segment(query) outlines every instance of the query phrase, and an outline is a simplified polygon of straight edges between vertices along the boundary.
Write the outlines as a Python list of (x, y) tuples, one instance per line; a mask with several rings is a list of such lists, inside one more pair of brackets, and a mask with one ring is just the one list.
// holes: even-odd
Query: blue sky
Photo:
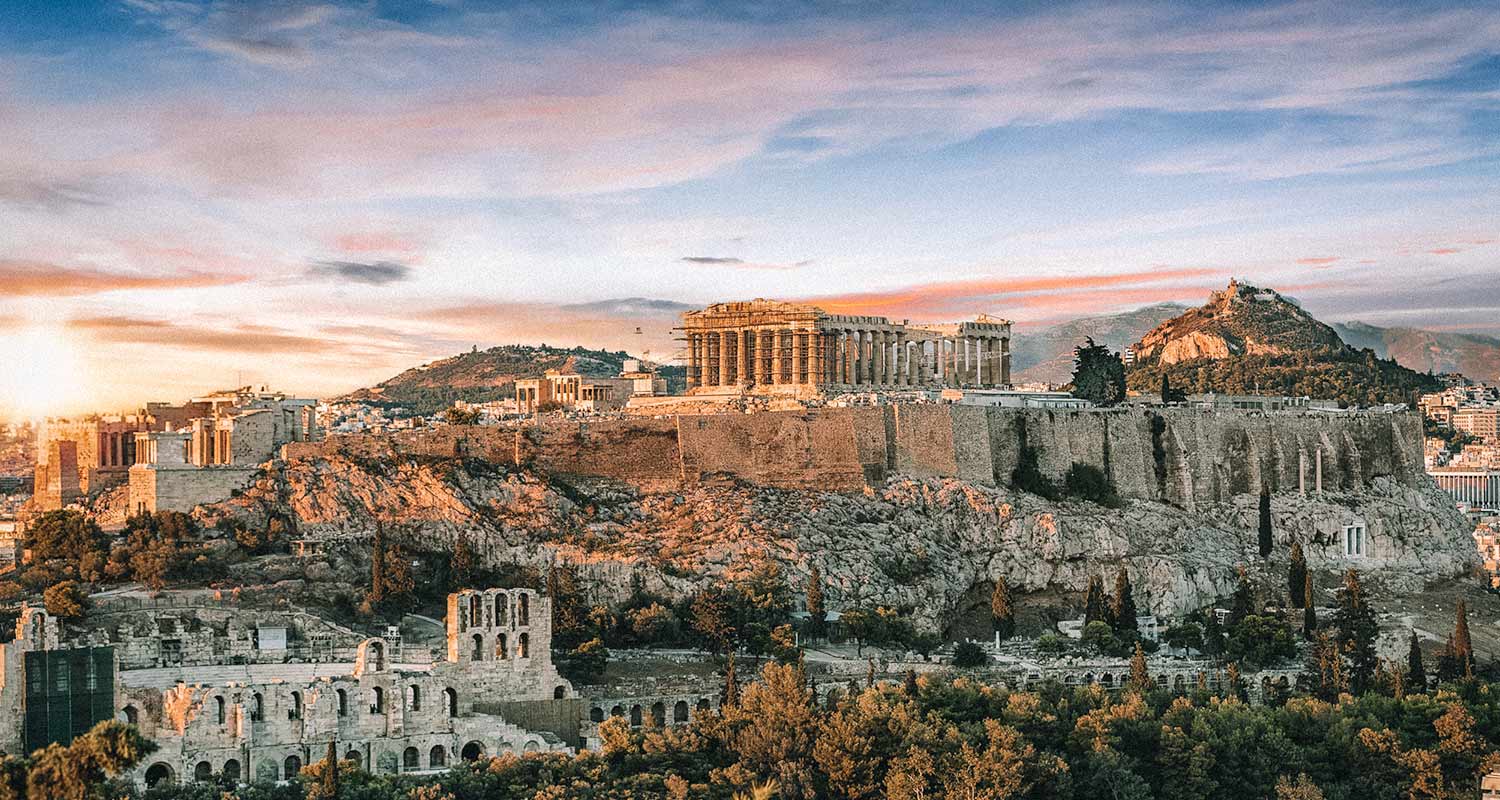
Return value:
[(561, 4), (123, 1), (12, 4), (0, 38), (0, 254), (0, 325), (55, 353), (30, 381), (0, 378), (0, 410), (52, 382), (48, 409), (133, 403), (248, 379), (318, 394), (347, 389), (468, 346), (527, 341), (625, 348), (670, 359), (673, 305), (614, 302), (636, 297), (690, 304), (749, 297), (815, 298), (833, 308), (936, 321), (989, 312), (1031, 325), (1162, 301), (1197, 302), (1232, 276), (1282, 289), (1325, 318), (1499, 333), (1500, 9), (1491, 4), (773, 4)]

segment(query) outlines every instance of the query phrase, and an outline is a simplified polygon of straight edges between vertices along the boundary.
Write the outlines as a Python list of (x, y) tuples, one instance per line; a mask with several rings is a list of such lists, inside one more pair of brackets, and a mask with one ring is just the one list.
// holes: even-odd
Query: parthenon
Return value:
[(682, 315), (688, 355), (688, 389), (700, 392), (739, 390), (801, 391), (837, 387), (975, 387), (1004, 386), (1010, 383), (1010, 321), (982, 315), (973, 321), (938, 324), (915, 324), (874, 316), (836, 315), (811, 305), (760, 299), (750, 301), (721, 303)]

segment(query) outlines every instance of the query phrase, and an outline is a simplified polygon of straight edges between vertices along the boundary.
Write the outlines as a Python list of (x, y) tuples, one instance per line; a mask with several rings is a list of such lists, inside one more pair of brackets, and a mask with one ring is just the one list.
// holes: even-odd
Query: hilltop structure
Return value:
[(992, 387), (1010, 384), (1010, 321), (984, 316), (968, 322), (937, 324), (913, 324), (908, 321), (895, 322), (884, 317), (831, 314), (816, 306), (763, 299), (720, 303), (683, 314), (683, 328), (687, 344), (689, 393), (761, 392), (803, 395), (844, 387)]

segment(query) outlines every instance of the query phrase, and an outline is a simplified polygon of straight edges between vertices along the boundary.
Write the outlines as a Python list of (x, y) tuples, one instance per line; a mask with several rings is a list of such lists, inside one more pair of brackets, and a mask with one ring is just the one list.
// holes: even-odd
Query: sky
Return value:
[(0, 415), (116, 410), (244, 383), (327, 397), (465, 349), (520, 342), (622, 349), (663, 361), (678, 356), (672, 326), (682, 309), (753, 296), (811, 301), (832, 311), (936, 322), (993, 313), (1027, 327), (1166, 301), (1198, 303), (1232, 277), (1281, 290), (1322, 318), (1500, 335), (1500, 6), (1415, 3), (740, 3), (552, 3), (121, 0), (0, 3), (0, 342)]

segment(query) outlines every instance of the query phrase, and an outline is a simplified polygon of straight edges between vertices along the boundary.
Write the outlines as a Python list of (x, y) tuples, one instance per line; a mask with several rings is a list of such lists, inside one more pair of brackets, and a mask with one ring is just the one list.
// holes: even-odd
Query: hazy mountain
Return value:
[(1404, 366), (1420, 372), (1457, 372), (1474, 379), (1488, 381), (1500, 380), (1500, 339), (1476, 334), (1435, 332), (1426, 330), (1401, 327), (1382, 328), (1355, 321), (1333, 325), (1347, 344), (1357, 348), (1370, 348), (1383, 358), (1392, 358)]
[(1071, 380), (1073, 365), (1073, 349), (1088, 337), (1114, 350), (1123, 351), (1161, 323), (1182, 313), (1187, 307), (1173, 302), (1145, 307), (1115, 314), (1086, 317), (1037, 329), (1018, 329), (1012, 339), (1012, 363), (1013, 381), (1017, 383), (1036, 382), (1063, 384)]

